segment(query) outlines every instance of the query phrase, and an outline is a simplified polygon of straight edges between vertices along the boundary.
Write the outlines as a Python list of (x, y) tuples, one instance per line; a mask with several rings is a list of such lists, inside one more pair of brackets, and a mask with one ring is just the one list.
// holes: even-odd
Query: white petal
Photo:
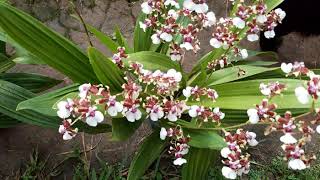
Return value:
[(220, 118), (221, 120), (224, 119), (225, 115), (226, 114), (221, 112)]
[(57, 104), (57, 108), (60, 109), (66, 109), (66, 107), (68, 104), (68, 102), (66, 101), (61, 101)]
[(68, 118), (71, 114), (69, 110), (65, 109), (60, 109), (62, 110), (58, 110), (57, 113), (58, 117), (62, 118), (63, 119)]
[(151, 37), (153, 45), (154, 44), (160, 44), (161, 41), (160, 40), (158, 36), (158, 34), (153, 34)]
[(181, 166), (183, 164), (187, 163), (187, 160), (182, 158), (176, 158), (178, 159), (174, 160), (173, 164), (176, 165)]
[(249, 141), (248, 139), (248, 143), (250, 146), (254, 146), (258, 145), (258, 141), (255, 139), (250, 139)]
[(116, 102), (115, 105), (116, 108), (118, 112), (122, 112), (123, 108), (123, 106), (120, 102)]
[(288, 164), (288, 166), (290, 169), (297, 170), (302, 170), (306, 168), (306, 166), (304, 162), (300, 159), (292, 159), (294, 160), (290, 160)]
[(264, 24), (267, 20), (267, 19), (266, 15), (258, 15), (257, 18), (257, 22), (262, 23), (260, 24)]
[(222, 43), (215, 38), (212, 38), (210, 41), (210, 45), (215, 48), (220, 48), (222, 45)]
[(256, 34), (249, 34), (248, 36), (247, 34), (247, 39), (248, 41), (253, 42), (259, 40), (259, 36)]
[(150, 14), (152, 11), (152, 6), (151, 8), (148, 4), (148, 2), (145, 2), (141, 4), (142, 12), (146, 14)]
[(187, 98), (189, 98), (191, 95), (191, 91), (192, 87), (185, 87), (187, 88), (183, 90), (183, 95)]
[(172, 9), (168, 11), (168, 16), (173, 17), (171, 18), (177, 19), (179, 17), (178, 13), (174, 10)]
[(117, 116), (118, 112), (115, 106), (110, 106), (112, 107), (109, 107), (107, 111), (109, 115), (113, 117), (116, 116)]
[(167, 131), (163, 126), (160, 131), (160, 138), (161, 140), (165, 140), (165, 139), (167, 135)]
[(98, 111), (95, 111), (95, 116), (94, 117), (97, 122), (100, 123), (104, 120), (104, 116), (102, 112)]
[(193, 48), (192, 44), (188, 42), (185, 42), (179, 46), (182, 48), (185, 48), (187, 51), (192, 50), (193, 50)]
[(293, 67), (292, 63), (287, 63), (289, 64), (283, 63), (281, 65), (281, 70), (285, 73), (287, 74), (291, 72)]
[(261, 85), (260, 83), (260, 90), (263, 95), (268, 96), (271, 94), (271, 89), (266, 86), (268, 85), (266, 85), (262, 83)]
[(181, 56), (180, 54), (173, 54), (170, 56), (172, 61), (180, 61), (182, 57)]
[(66, 131), (63, 135), (63, 140), (70, 140), (74, 137), (72, 136), (67, 132)]
[(198, 107), (199, 106), (193, 105), (189, 111), (190, 112), (188, 112), (190, 117), (197, 117), (198, 115), (197, 111)]
[(168, 120), (173, 122), (177, 121), (177, 116), (175, 114), (169, 113), (167, 116)]
[(275, 36), (275, 32), (272, 30), (268, 31), (266, 31), (264, 32), (264, 36), (268, 39), (274, 38)]
[(165, 32), (161, 34), (160, 37), (162, 39), (167, 42), (171, 42), (173, 38), (172, 35)]
[(319, 124), (316, 128), (317, 133), (319, 133), (320, 135), (320, 126)]
[(146, 32), (147, 25), (142, 22), (139, 22), (139, 26), (142, 30), (143, 29), (144, 32)]
[(140, 110), (138, 108), (137, 111), (135, 113), (135, 120), (140, 120), (142, 116), (142, 114)]
[(153, 121), (158, 121), (159, 118), (157, 113), (150, 113), (150, 119)]
[(299, 102), (303, 104), (307, 104), (309, 101), (309, 94), (308, 92), (304, 87), (300, 86), (299, 88), (298, 86), (295, 90), (295, 94)]
[(248, 53), (246, 49), (242, 49), (240, 52), (242, 59), (244, 59), (248, 58)]
[(66, 131), (63, 125), (60, 125), (59, 128), (58, 132), (61, 134), (65, 133)]
[(255, 109), (248, 109), (247, 111), (247, 115), (248, 113), (250, 123), (255, 124), (259, 122), (259, 117), (257, 113), (259, 112)]
[(135, 114), (130, 111), (129, 111), (125, 113), (126, 115), (127, 120), (130, 122), (135, 122)]
[(232, 23), (233, 21), (233, 25), (240, 29), (243, 29), (245, 26), (245, 21), (238, 17), (234, 17), (236, 18), (233, 18)]
[(194, 9), (196, 12), (197, 13), (206, 13), (208, 10), (208, 5), (205, 3), (201, 3), (203, 4), (199, 4), (195, 5)]
[(275, 12), (280, 18), (282, 20), (285, 18), (286, 14), (287, 13), (280, 8), (276, 8), (278, 9), (275, 9)]
[(252, 132), (248, 132), (245, 134), (251, 138), (251, 139), (255, 139), (256, 137), (256, 133)]
[(224, 147), (220, 152), (220, 153), (223, 158), (228, 158), (228, 156), (231, 152), (229, 148), (228, 147)]
[(280, 137), (280, 141), (286, 144), (293, 144), (297, 142), (297, 140), (290, 134), (292, 133), (286, 133), (286, 134)]
[(229, 179), (236, 179), (237, 177), (237, 173), (232, 169), (226, 166), (225, 165), (222, 169), (222, 172), (223, 176)]
[(89, 117), (86, 118), (86, 122), (89, 126), (96, 127), (98, 123), (94, 117), (89, 116)]
[(193, 11), (195, 7), (195, 2), (194, 4), (193, 0), (185, 0), (183, 4), (184, 8), (185, 8), (189, 10)]

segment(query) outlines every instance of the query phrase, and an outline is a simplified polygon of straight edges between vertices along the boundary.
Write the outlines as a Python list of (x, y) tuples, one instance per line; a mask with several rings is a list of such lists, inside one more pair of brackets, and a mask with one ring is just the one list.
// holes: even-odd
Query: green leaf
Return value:
[(95, 72), (101, 83), (110, 87), (111, 91), (121, 92), (122, 90), (121, 85), (125, 82), (123, 78), (125, 76), (124, 75), (120, 70), (116, 64), (115, 64), (109, 59), (103, 55), (100, 51), (95, 48), (91, 47), (88, 48), (88, 53), (90, 61)]
[(78, 128), (80, 132), (84, 132), (90, 134), (97, 134), (102, 133), (111, 132), (112, 128), (111, 125), (107, 124), (99, 124), (95, 127), (92, 127), (81, 121), (78, 121), (78, 122), (74, 124), (74, 127)]
[(169, 57), (163, 54), (158, 53), (149, 51), (144, 51), (140, 52), (129, 54), (127, 59), (124, 59), (124, 63), (129, 66), (129, 62), (137, 62), (144, 65), (144, 68), (150, 70), (154, 70), (166, 71), (170, 69), (176, 69), (177, 71), (181, 71), (181, 69), (179, 65), (171, 60)]
[(244, 65), (259, 66), (269, 66), (277, 64), (279, 62), (273, 61), (268, 61), (252, 60), (242, 60), (244, 61), (239, 61), (232, 64), (235, 65)]
[(8, 60), (2, 61), (0, 61), (0, 73), (2, 73), (8, 70), (14, 66), (16, 64), (12, 61), (7, 59)]
[(137, 153), (133, 159), (129, 169), (127, 180), (136, 180), (140, 179), (149, 167), (159, 156), (164, 149), (166, 145), (166, 141), (161, 140), (159, 136), (159, 131), (155, 131), (143, 141), (143, 143), (140, 147)]
[(7, 128), (12, 127), (21, 123), (22, 122), (18, 121), (17, 120), (5, 115), (0, 113), (0, 128)]
[(11, 38), (4, 32), (1, 32), (0, 30), (0, 41), (3, 41), (9, 44), (15, 48), (15, 52), (12, 56), (12, 60), (17, 63), (22, 64), (45, 64), (42, 60), (36, 57), (29, 52), (23, 48)]
[(1, 53), (0, 54), (0, 62), (2, 62), (8, 60), (8, 59), (5, 54)]
[(188, 144), (193, 147), (200, 148), (204, 148), (216, 150), (220, 150), (225, 147), (226, 147), (226, 144), (224, 140), (221, 136), (217, 134), (217, 132), (212, 131), (208, 131), (200, 129), (199, 130), (195, 129), (193, 129), (183, 128), (184, 133), (190, 135), (191, 139), (189, 143)]
[(97, 78), (94, 73), (91, 67), (87, 57), (80, 49), (71, 42), (62, 36), (46, 27), (46, 26), (29, 15), (5, 3), (0, 3), (0, 27), (16, 42), (23, 48), (37, 57), (53, 68), (68, 76), (73, 80), (77, 82), (97, 82)]
[(152, 46), (151, 36), (152, 30), (151, 28), (147, 28), (146, 32), (142, 31), (144, 30), (140, 28), (139, 22), (144, 22), (144, 20), (148, 16), (142, 13), (141, 12), (137, 20), (134, 32), (134, 52), (146, 51), (150, 50), (151, 44)]
[(127, 53), (131, 53), (133, 52), (131, 48), (129, 46), (126, 39), (125, 39), (120, 30), (118, 26), (116, 26), (115, 29), (115, 33), (116, 39), (118, 43), (121, 47), (125, 47)]
[(16, 111), (16, 108), (19, 103), (28, 99), (31, 98), (35, 97), (35, 94), (27, 90), (16, 85), (6, 81), (0, 80), (0, 113), (1, 113), (10, 117), (26, 123), (32, 124), (44, 127), (58, 128), (58, 124), (62, 121), (59, 118), (55, 117), (51, 117), (43, 115), (32, 110), (28, 110)]
[(119, 44), (112, 40), (114, 39), (111, 38), (107, 35), (106, 35), (102, 32), (92, 26), (88, 25), (87, 26), (89, 31), (93, 33), (99, 41), (113, 53), (116, 53), (117, 51), (118, 46), (119, 48)]
[(112, 140), (115, 141), (124, 141), (131, 137), (140, 126), (142, 124), (143, 120), (142, 120), (143, 118), (139, 120), (134, 122), (130, 122), (124, 117), (122, 118), (113, 118), (112, 121)]
[[(274, 70), (276, 68), (268, 68), (255, 66), (243, 65), (238, 65), (240, 66), (236, 66), (219, 70), (212, 73), (206, 83), (209, 87), (214, 85), (221, 84), (228, 82), (235, 81), (244, 78), (252, 76), (263, 72), (270, 71)], [(244, 75), (239, 76), (238, 74), (239, 70), (243, 70), (245, 73), (245, 75)]]
[[(6, 54), (6, 42), (0, 40), (0, 54)], [(1, 57), (0, 60), (1, 62)]]
[(36, 74), (20, 73), (6, 73), (1, 75), (0, 74), (0, 79), (13, 83), (30, 91), (34, 93), (38, 93), (51, 88), (63, 81), (54, 79), (44, 76)]
[(223, 84), (211, 86), (209, 87), (214, 89), (218, 92), (219, 96), (216, 102), (212, 102), (212, 100), (205, 98), (198, 102), (190, 102), (190, 104), (200, 104), (209, 107), (219, 107), (223, 109), (229, 109), (246, 110), (250, 108), (254, 107), (255, 104), (259, 104), (265, 96), (262, 95), (259, 89), (260, 82), (265, 84), (278, 81), (278, 82), (286, 84), (287, 90), (284, 91), (282, 96), (277, 96), (272, 98), (272, 102), (276, 103), (278, 105), (278, 109), (286, 109), (290, 111), (292, 109), (307, 109), (311, 107), (311, 103), (303, 105), (297, 99), (295, 95), (294, 89), (300, 85), (307, 82), (293, 79), (283, 79), (277, 78), (279, 79), (263, 79), (246, 81), (234, 82)]
[(268, 11), (267, 9), (268, 13), (269, 12), (273, 9), (275, 8), (283, 2), (285, 0), (265, 0), (265, 3), (267, 6)]
[(70, 93), (78, 91), (79, 84), (74, 84), (48, 93), (26, 100), (18, 104), (17, 110), (27, 110), (25, 109), (33, 110), (42, 114), (44, 114), (50, 116), (56, 116), (56, 112), (57, 111), (52, 108), (56, 102), (62, 98), (66, 95)]
[(197, 148), (191, 147), (188, 154), (187, 155), (187, 163), (183, 165), (182, 174), (182, 180), (193, 180), (197, 179), (202, 180), (208, 179), (208, 174), (209, 168), (214, 166), (214, 165), (218, 160), (220, 152), (216, 150), (204, 149)]

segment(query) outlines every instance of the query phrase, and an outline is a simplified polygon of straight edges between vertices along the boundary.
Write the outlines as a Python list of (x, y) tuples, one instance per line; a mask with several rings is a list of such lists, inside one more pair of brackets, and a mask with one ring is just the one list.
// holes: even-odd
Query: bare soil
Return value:
[[(65, 154), (76, 147), (82, 147), (80, 135), (73, 141), (67, 142), (63, 141), (61, 137), (55, 129), (46, 129), (30, 125), (23, 124), (12, 128), (0, 130), (0, 179), (5, 179), (5, 177), (12, 177), (23, 165), (29, 158), (29, 156), (33, 149), (38, 148), (42, 158), (49, 158), (50, 162), (53, 166), (61, 161), (64, 157), (61, 153)], [(141, 1), (132, 5), (123, 0), (81, 0), (74, 2), (80, 10), (86, 22), (111, 35), (115, 25), (118, 25), (126, 37), (132, 42), (131, 36), (134, 28), (134, 23), (140, 8)], [(36, 0), (32, 1), (22, 0), (11, 0), (12, 4), (21, 9), (29, 13), (63, 35), (69, 38), (85, 50), (88, 44), (84, 31), (80, 24), (70, 16), (67, 0)], [(120, 161), (125, 161), (129, 162), (130, 158), (145, 135), (149, 133), (151, 129), (145, 123), (134, 136), (125, 142), (111, 142), (108, 134), (97, 135), (93, 137), (86, 134), (85, 142), (87, 149), (99, 142), (100, 142), (96, 149), (92, 153), (92, 162), (95, 166), (95, 154), (108, 162), (112, 163)], [(320, 53), (319, 49), (320, 45), (320, 37), (302, 37), (295, 33), (293, 33), (285, 37), (283, 45), (279, 51), (280, 61), (292, 62), (295, 61), (304, 61), (316, 68)], [(264, 127), (248, 127), (248, 129), (255, 131), (259, 135), (258, 138), (262, 142), (252, 151), (254, 160), (267, 161), (270, 157), (279, 153), (280, 151), (277, 134), (266, 137), (263, 134)], [(34, 72), (65, 80), (59, 87), (70, 84), (69, 80), (59, 73), (46, 66), (18, 65), (12, 70), (15, 72)], [(218, 17), (224, 16), (226, 11), (224, 0), (209, 0), (210, 7), (215, 12)], [(196, 57), (199, 57), (210, 51), (211, 47), (209, 46), (210, 30), (206, 30), (200, 37), (202, 49)], [(186, 70), (190, 70), (196, 61), (192, 54), (188, 54), (184, 67)], [(258, 44), (244, 42), (243, 46), (249, 49), (259, 49)], [(92, 37), (92, 40), (97, 47), (110, 55), (99, 42)], [(63, 176), (70, 177), (71, 173), (66, 170)], [(312, 146), (316, 146), (316, 140)], [(72, 165), (67, 168), (72, 169)]]

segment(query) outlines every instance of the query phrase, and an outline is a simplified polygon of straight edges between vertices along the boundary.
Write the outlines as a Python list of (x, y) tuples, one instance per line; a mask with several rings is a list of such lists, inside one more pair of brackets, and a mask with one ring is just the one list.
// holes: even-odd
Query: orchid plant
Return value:
[[(320, 125), (314, 130), (312, 125), (319, 122), (320, 112), (317, 101), (320, 90), (320, 76), (316, 75), (317, 71), (306, 68), (302, 62), (282, 64), (280, 68), (266, 67), (276, 63), (268, 61), (248, 60), (260, 55), (272, 53), (250, 51), (239, 46), (240, 40), (259, 41), (259, 33), (270, 39), (275, 36), (274, 28), (285, 18), (285, 12), (280, 9), (274, 9), (282, 0), (252, 0), (248, 3), (241, 0), (227, 0), (232, 5), (229, 17), (216, 18), (215, 13), (209, 10), (205, 0), (147, 0), (141, 4), (142, 12), (137, 20), (133, 47), (129, 45), (117, 27), (115, 31), (115, 40), (89, 25), (83, 24), (90, 40), (91, 33), (114, 54), (109, 58), (90, 44), (87, 55), (69, 41), (26, 14), (4, 3), (0, 3), (0, 27), (13, 41), (39, 59), (72, 79), (76, 84), (35, 97), (19, 103), (16, 110), (35, 111), (52, 118), (37, 120), (38, 125), (46, 125), (57, 129), (64, 140), (72, 140), (79, 132), (96, 133), (112, 132), (112, 140), (127, 140), (143, 122), (150, 122), (154, 131), (142, 143), (129, 169), (128, 179), (139, 179), (153, 162), (165, 151), (172, 155), (174, 165), (182, 167), (182, 179), (205, 179), (209, 168), (221, 155), (223, 164), (222, 173), (226, 178), (234, 179), (250, 171), (250, 158), (248, 147), (258, 145), (256, 134), (240, 128), (247, 124), (269, 124), (265, 134), (275, 131), (281, 131), (285, 134), (280, 138), (289, 169), (300, 170), (309, 167), (315, 156), (305, 154), (304, 145), (311, 140), (311, 136), (315, 131), (320, 132)], [(190, 72), (184, 72), (182, 67), (188, 51), (197, 53), (201, 46), (198, 37), (202, 30), (212, 28), (212, 35), (209, 39), (212, 50), (200, 59)], [(314, 114), (316, 120), (307, 121), (294, 120), (307, 113)], [(36, 124), (28, 120), (24, 122)], [(295, 138), (301, 134), (300, 140)], [(295, 133), (296, 129), (302, 133)]]

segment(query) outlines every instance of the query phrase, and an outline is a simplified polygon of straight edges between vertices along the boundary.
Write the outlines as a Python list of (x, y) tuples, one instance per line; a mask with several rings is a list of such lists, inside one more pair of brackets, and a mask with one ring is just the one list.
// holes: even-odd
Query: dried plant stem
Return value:
[(84, 28), (88, 41), (88, 43), (91, 44), (89, 45), (93, 47), (93, 43), (91, 41), (88, 29), (81, 14), (78, 9), (77, 9), (73, 3), (71, 3), (74, 10), (78, 17), (79, 17), (80, 21)]

